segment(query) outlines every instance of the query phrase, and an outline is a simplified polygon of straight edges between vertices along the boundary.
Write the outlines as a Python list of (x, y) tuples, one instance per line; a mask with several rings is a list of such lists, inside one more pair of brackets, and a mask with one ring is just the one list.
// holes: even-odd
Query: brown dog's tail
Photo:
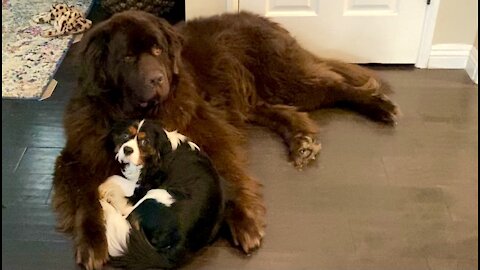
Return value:
[(125, 254), (121, 256), (111, 258), (110, 264), (115, 267), (135, 270), (155, 268), (168, 269), (174, 268), (177, 264), (175, 262), (170, 260), (166, 254), (159, 253), (149, 242), (143, 231), (132, 226), (127, 244), (128, 248)]

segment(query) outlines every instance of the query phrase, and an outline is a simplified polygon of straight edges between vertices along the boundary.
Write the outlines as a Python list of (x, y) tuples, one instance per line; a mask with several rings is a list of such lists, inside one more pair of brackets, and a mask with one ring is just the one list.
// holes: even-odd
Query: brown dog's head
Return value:
[(164, 20), (146, 12), (138, 11), (127, 11), (113, 15), (110, 19), (95, 26), (87, 32), (81, 43), (80, 54), (83, 67), (81, 78), (84, 93), (90, 96), (103, 95), (108, 95), (111, 100), (122, 106), (122, 112), (132, 112), (138, 110), (145, 110), (151, 107), (155, 107), (168, 97), (176, 82), (176, 76), (179, 72), (181, 44), (181, 39), (172, 27)]

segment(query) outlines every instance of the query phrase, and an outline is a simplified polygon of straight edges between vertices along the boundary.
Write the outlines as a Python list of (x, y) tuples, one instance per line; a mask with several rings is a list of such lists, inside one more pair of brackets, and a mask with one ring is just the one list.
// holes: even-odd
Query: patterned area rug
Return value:
[[(73, 40), (73, 36), (67, 36), (52, 38), (45, 38), (39, 35), (42, 31), (51, 27), (49, 24), (36, 24), (30, 19), (35, 15), (41, 12), (45, 12), (49, 10), (53, 3), (58, 3), (61, 1), (47, 0), (2, 0), (2, 98), (32, 98), (39, 99), (49, 83), (64, 57)], [(62, 0), (61, 2), (76, 6), (82, 11), (87, 13), (92, 5), (92, 0)]]

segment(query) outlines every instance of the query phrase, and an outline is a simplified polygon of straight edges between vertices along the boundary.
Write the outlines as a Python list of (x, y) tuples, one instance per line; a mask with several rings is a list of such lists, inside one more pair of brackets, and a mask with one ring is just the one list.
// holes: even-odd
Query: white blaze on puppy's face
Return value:
[[(137, 135), (133, 138), (123, 144), (120, 148), (115, 157), (119, 162), (132, 164), (138, 166), (138, 165), (142, 165), (142, 162), (140, 158), (140, 150), (138, 146), (138, 139), (137, 141), (138, 133), (145, 120), (141, 120), (139, 124), (137, 131)], [(129, 153), (125, 153), (127, 148)]]
[[(116, 155), (116, 159), (120, 162), (125, 163), (131, 163), (135, 165), (141, 165), (140, 158), (140, 152), (137, 141), (137, 136), (135, 136), (135, 137), (123, 144)], [(131, 149), (132, 151), (133, 152), (127, 154), (125, 153), (125, 149)]]

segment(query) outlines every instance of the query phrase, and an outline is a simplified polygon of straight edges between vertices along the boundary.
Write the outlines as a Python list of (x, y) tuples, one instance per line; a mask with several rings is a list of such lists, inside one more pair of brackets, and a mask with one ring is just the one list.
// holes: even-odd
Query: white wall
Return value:
[(430, 55), (428, 62), (428, 68), (466, 69), (472, 67), (472, 60), (476, 54), (473, 49), (476, 43), (478, 28), (478, 0), (431, 0), (434, 1), (440, 1)]
[[(432, 45), (440, 44), (467, 44), (472, 45), (474, 42), (478, 27), (478, 0), (441, 0), (437, 17)], [(439, 0), (430, 0), (434, 2)]]

